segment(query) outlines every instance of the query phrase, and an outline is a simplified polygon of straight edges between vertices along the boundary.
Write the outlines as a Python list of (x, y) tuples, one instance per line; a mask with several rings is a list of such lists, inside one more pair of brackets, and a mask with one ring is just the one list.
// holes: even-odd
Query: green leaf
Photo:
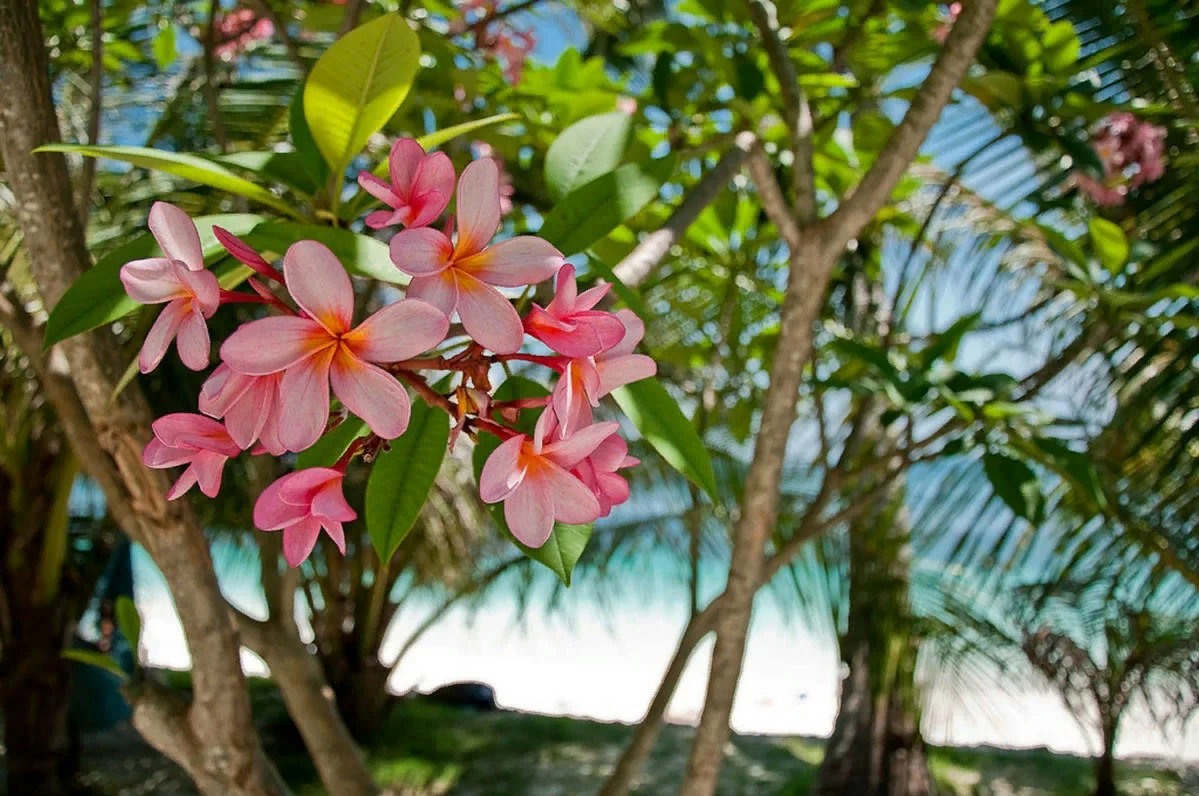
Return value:
[(626, 164), (606, 173), (575, 189), (555, 204), (537, 234), (554, 245), (566, 256), (582, 252), (638, 213), (646, 204), (658, 197), (660, 188), (673, 172), (676, 159), (670, 157), (645, 164)]
[(407, 285), (411, 277), (398, 269), (391, 260), (388, 245), (373, 237), (342, 228), (314, 225), (268, 221), (257, 226), (243, 237), (246, 243), (261, 251), (282, 255), (291, 245), (300, 240), (313, 240), (323, 243), (332, 251), (351, 274), (400, 285)]
[(303, 218), (292, 204), (276, 196), (263, 187), (241, 177), (223, 165), (201, 156), (133, 146), (95, 146), (64, 144), (50, 144), (37, 148), (35, 152), (66, 152), (79, 154), (90, 157), (105, 158), (170, 174), (223, 191), (242, 196), (270, 207), (286, 215), (298, 218)]
[(1099, 218), (1092, 218), (1089, 223), (1089, 230), (1095, 254), (1106, 268), (1113, 272), (1119, 272), (1127, 262), (1129, 255), (1129, 244), (1123, 232), (1118, 225), (1105, 219)]
[(683, 414), (676, 401), (655, 378), (641, 380), (617, 389), (611, 395), (648, 443), (673, 467), (705, 491), (713, 500), (717, 500), (717, 487), (712, 463), (703, 442), (691, 421)]
[(943, 359), (949, 364), (953, 364), (961, 341), (965, 334), (975, 328), (981, 320), (981, 313), (975, 312), (960, 318), (943, 332), (936, 336), (932, 342), (924, 349), (920, 353), (923, 368), (927, 370), (939, 359)]
[(328, 181), (330, 172), (329, 167), (314, 139), (304, 115), (304, 92), (302, 88), (293, 98), (289, 111), (289, 128), (293, 146), (303, 165), (306, 173), (317, 186), (324, 186)]
[(1031, 440), (1046, 456), (1048, 463), (1058, 472), (1070, 481), (1075, 488), (1100, 509), (1106, 508), (1107, 501), (1098, 472), (1094, 464), (1086, 454), (1074, 450), (1060, 440), (1046, 437), (1035, 437)]
[(1025, 519), (1034, 524), (1039, 524), (1043, 517), (1045, 504), (1039, 481), (1035, 473), (1028, 465), (1016, 458), (1000, 453), (989, 452), (983, 455), (984, 469), (995, 493), (1016, 515)]
[(304, 117), (315, 142), (334, 175), (341, 176), (349, 163), (363, 148), (371, 136), (382, 129), (399, 108), (407, 95), (419, 67), (420, 42), (403, 15), (391, 13), (355, 28), (332, 45), (314, 65), (307, 79), (303, 94)]
[(410, 423), (404, 434), (390, 443), (390, 449), (380, 454), (372, 466), (365, 493), (365, 519), (368, 532), (381, 561), (387, 562), (411, 529), (433, 486), (447, 449), (450, 426), (448, 415), (439, 408), (430, 407), (421, 400), (413, 404)]
[[(566, 587), (570, 586), (574, 567), (584, 551), (592, 531), (592, 525), (570, 525), (557, 522), (545, 544), (537, 548), (531, 548), (517, 540), (506, 525), (502, 502), (488, 507), (494, 523), (509, 540), (528, 557), (542, 564), (555, 573)], [(481, 435), (472, 454), (472, 461), (477, 480), (487, 459), (501, 443), (497, 438), (490, 434)], [(544, 394), (545, 389), (529, 381)], [(518, 396), (506, 395), (509, 399)], [(515, 380), (509, 379), (505, 385)]]
[(177, 60), (176, 35), (174, 25), (167, 24), (155, 35), (152, 45), (153, 56), (160, 71), (164, 71)]
[(142, 626), (140, 616), (133, 599), (127, 596), (121, 596), (116, 599), (114, 610), (117, 626), (133, 649), (137, 650), (139, 646)]
[(123, 681), (128, 679), (128, 675), (113, 658), (106, 654), (98, 651), (85, 649), (67, 649), (60, 654), (64, 658), (103, 669), (117, 676)]
[(617, 111), (585, 118), (567, 127), (553, 142), (546, 153), (545, 178), (551, 197), (557, 201), (599, 176), (613, 170), (620, 165), (628, 145), (632, 129), (632, 119), (628, 114)]
[[(459, 124), (417, 137), (416, 141), (427, 151), (456, 138), (481, 129), (505, 122), (520, 119), (519, 115), (515, 113), (503, 113)], [(382, 173), (378, 176), (386, 175), (386, 161), (384, 161)]]
[(354, 440), (367, 434), (369, 430), (364, 421), (351, 414), (344, 422), (325, 434), (310, 447), (297, 455), (295, 470), (316, 467), (332, 467), (345, 452)]
[(312, 196), (323, 186), (323, 182), (319, 182), (313, 179), (309, 172), (306, 158), (298, 152), (252, 151), (244, 151), (215, 158), (221, 163), (252, 173), (268, 180), (283, 184), (307, 197)]
[[(44, 348), (75, 335), (117, 320), (141, 306), (128, 297), (119, 278), (120, 269), (126, 262), (160, 255), (157, 244), (149, 233), (144, 233), (106, 255), (80, 277), (64, 294), (51, 312), (46, 325)], [(226, 214), (195, 218), (206, 260), (225, 253), (212, 232), (212, 226), (221, 226), (236, 235), (244, 235), (263, 221), (263, 217), (250, 214)], [(228, 278), (230, 274), (246, 272), (239, 262), (232, 261), (215, 272), (225, 288), (231, 288)]]

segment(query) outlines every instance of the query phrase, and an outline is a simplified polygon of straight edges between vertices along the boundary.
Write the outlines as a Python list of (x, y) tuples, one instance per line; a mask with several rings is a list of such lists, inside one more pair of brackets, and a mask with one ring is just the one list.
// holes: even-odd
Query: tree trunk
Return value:
[(1096, 784), (1094, 796), (1117, 796), (1115, 777), (1115, 763), (1114, 748), (1116, 736), (1114, 729), (1105, 728), (1103, 734), (1103, 750), (1095, 762), (1095, 772)]
[(0, 670), (0, 710), (4, 717), (8, 793), (54, 796), (68, 793), (77, 764), (77, 747), (72, 741), (68, 715), (70, 700), (71, 664), (61, 656), (71, 622), (58, 602), (38, 607), (27, 603), (13, 606), (14, 631), (11, 638), (15, 646), (5, 650), (6, 659)]
[[(218, 796), (276, 796), (287, 791), (263, 753), (251, 716), (235, 632), (224, 607), (203, 530), (182, 501), (168, 503), (164, 497), (169, 486), (167, 474), (146, 468), (140, 459), (153, 415), (135, 384), (113, 397), (124, 369), (116, 339), (109, 330), (99, 330), (61, 344), (69, 369), (69, 379), (51, 372), (43, 387), (81, 464), (103, 489), (110, 514), (129, 536), (147, 549), (165, 577), (184, 628), (193, 664), (194, 701), (187, 706), (149, 682), (130, 689), (134, 723), (150, 743), (184, 767), (203, 793)], [(57, 154), (32, 154), (35, 147), (60, 140), (37, 4), (23, 0), (0, 0), (0, 85), (4, 86), (4, 102), (0, 104), (0, 148), (34, 279), (46, 307), (52, 307), (90, 265), (83, 229), (75, 212), (74, 197), (64, 158)]]
[(337, 707), (352, 736), (360, 742), (366, 742), (375, 737), (381, 732), (394, 704), (394, 699), (385, 687), (391, 671), (376, 658), (367, 660), (355, 655), (351, 660), (342, 660), (336, 678), (329, 681), (336, 698)]

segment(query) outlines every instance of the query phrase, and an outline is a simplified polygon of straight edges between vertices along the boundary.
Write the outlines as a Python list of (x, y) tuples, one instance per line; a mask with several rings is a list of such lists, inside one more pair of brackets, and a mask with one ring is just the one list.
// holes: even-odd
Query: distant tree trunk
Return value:
[(1094, 796), (1117, 796), (1115, 780), (1115, 760), (1114, 749), (1116, 738), (1116, 729), (1113, 722), (1108, 721), (1103, 729), (1102, 738), (1103, 747), (1100, 755), (1095, 762), (1095, 772), (1096, 784)]
[(917, 644), (912, 631), (908, 597), (910, 534), (901, 488), (892, 488), (880, 501), (880, 511), (850, 526), (850, 582), (848, 629), (841, 641), (841, 657), (849, 675), (842, 681), (838, 714), (812, 796), (926, 796), (933, 791), (920, 729), (915, 671)]
[(385, 689), (391, 670), (381, 662), (372, 648), (364, 654), (359, 652), (359, 639), (356, 633), (342, 634), (337, 641), (337, 651), (327, 649), (328, 636), (323, 636), (327, 643), (319, 645), (321, 661), (327, 679), (336, 697), (338, 709), (352, 736), (360, 742), (364, 742), (376, 736), (381, 731), (394, 703), (393, 697)]
[(9, 793), (54, 796), (68, 793), (77, 763), (69, 726), (71, 664), (61, 656), (71, 626), (70, 617), (62, 602), (36, 606), (23, 601), (10, 607), (14, 628), (8, 640), (14, 645), (6, 649), (4, 661), (0, 668), (0, 708), (5, 720), (4, 742)]

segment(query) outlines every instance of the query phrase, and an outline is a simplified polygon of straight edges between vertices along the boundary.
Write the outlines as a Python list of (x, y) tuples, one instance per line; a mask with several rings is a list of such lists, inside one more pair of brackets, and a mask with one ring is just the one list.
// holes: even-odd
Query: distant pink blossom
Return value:
[(525, 332), (559, 353), (574, 358), (593, 356), (620, 343), (626, 332), (623, 322), (613, 314), (591, 309), (610, 291), (611, 285), (603, 284), (578, 295), (574, 267), (568, 264), (559, 269), (555, 297), (544, 310), (534, 303), (524, 320)]
[(243, 325), (225, 341), (220, 356), (235, 372), (258, 377), (283, 371), (280, 387), (283, 417), (279, 437), (284, 447), (295, 452), (311, 446), (325, 429), (329, 411), (330, 387), (346, 408), (365, 421), (374, 433), (387, 440), (397, 437), (407, 429), (410, 412), (409, 395), (396, 379), (376, 364), (402, 361), (432, 348), (444, 338), (449, 324), (445, 314), (425, 302), (407, 299), (385, 306), (356, 327), (352, 326), (353, 291), (349, 276), (330, 250), (318, 241), (301, 241), (291, 245), (284, 258), (284, 275), (289, 294), (305, 314), (301, 316), (272, 316)]
[(523, 327), (515, 308), (495, 287), (519, 287), (543, 281), (553, 275), (564, 262), (562, 254), (545, 240), (532, 236), (520, 236), (487, 246), (501, 224), (497, 165), (485, 157), (466, 166), (457, 185), (457, 237), (455, 242), (445, 233), (429, 227), (401, 230), (390, 241), (391, 259), (400, 270), (412, 275), (407, 296), (428, 302), (448, 315), (456, 311), (469, 335), (486, 348), (498, 354), (515, 353), (523, 342)]
[(161, 417), (151, 425), (155, 436), (144, 449), (143, 460), (147, 466), (159, 469), (187, 465), (186, 469), (167, 494), (167, 499), (174, 500), (186, 493), (194, 485), (198, 484), (202, 493), (211, 498), (217, 496), (221, 484), (223, 468), (228, 459), (236, 456), (243, 450), (229, 435), (222, 424), (204, 415), (186, 413), (173, 413)]
[(270, 37), (274, 32), (274, 25), (269, 19), (260, 16), (255, 10), (248, 8), (237, 8), (220, 17), (217, 24), (217, 37), (220, 43), (212, 50), (215, 55), (225, 60), (231, 60), (237, 53), (256, 41)]
[(198, 403), (201, 412), (213, 418), (223, 419), (229, 435), (242, 449), (248, 449), (259, 440), (264, 450), (275, 456), (283, 455), (287, 450), (280, 437), (281, 427), (281, 408), (280, 387), (283, 373), (275, 373), (263, 376), (254, 376), (238, 373), (222, 362), (202, 385)]
[(525, 61), (536, 45), (536, 39), (532, 31), (520, 31), (512, 29), (505, 29), (494, 35), (491, 41), (491, 51), (503, 63), (503, 74), (505, 79), (510, 85), (514, 86), (520, 82), (523, 72)]
[(623, 309), (613, 313), (624, 325), (624, 335), (618, 344), (594, 356), (578, 358), (562, 358), (557, 366), (561, 374), (551, 396), (551, 405), (564, 434), (570, 434), (573, 430), (592, 422), (592, 408), (599, 405), (599, 400), (621, 386), (653, 376), (657, 373), (656, 363), (648, 356), (632, 353), (644, 335), (644, 324), (631, 310)]
[(962, 6), (960, 2), (955, 2), (950, 4), (945, 21), (934, 30), (932, 37), (941, 44), (944, 44), (954, 23), (961, 12)]
[(1129, 112), (1117, 112), (1106, 117), (1095, 132), (1091, 143), (1103, 166), (1104, 176), (1102, 181), (1078, 171), (1071, 175), (1071, 183), (1077, 186), (1101, 206), (1114, 206), (1122, 204), (1129, 193), (1141, 185), (1161, 179), (1165, 172), (1165, 147), (1166, 129), (1142, 120)]
[(574, 524), (589, 523), (599, 517), (602, 510), (599, 501), (588, 486), (570, 471), (595, 451), (598, 446), (619, 428), (619, 423), (609, 422), (588, 426), (569, 436), (547, 443), (546, 437), (555, 422), (551, 413), (545, 410), (538, 422), (532, 439), (521, 433), (500, 444), (486, 461), (479, 479), (481, 499), (487, 503), (504, 502), (504, 516), (509, 528), (518, 540), (531, 547), (539, 547), (547, 541), (556, 521)]
[(577, 477), (590, 489), (597, 499), (601, 510), (600, 517), (608, 516), (612, 508), (627, 501), (630, 495), (629, 485), (623, 477), (617, 474), (617, 470), (635, 466), (641, 462), (637, 459), (628, 455), (628, 446), (625, 440), (614, 433), (598, 445), (594, 452), (578, 463), (571, 471)]
[(634, 97), (623, 96), (616, 99), (616, 109), (628, 115), (634, 115), (638, 108), (638, 102)]
[(194, 222), (179, 208), (164, 202), (156, 202), (150, 210), (149, 227), (165, 256), (132, 261), (121, 267), (120, 277), (127, 294), (140, 304), (167, 304), (147, 334), (139, 358), (139, 370), (147, 374), (160, 363), (171, 342), (175, 340), (180, 359), (191, 370), (202, 370), (208, 366), (211, 345), (206, 320), (214, 314), (220, 303), (220, 288), (216, 277), (204, 268), (203, 252)]
[(343, 556), (346, 550), (343, 523), (356, 519), (357, 514), (349, 505), (343, 494), (343, 471), (331, 468), (308, 468), (288, 474), (275, 481), (262, 492), (254, 506), (253, 519), (255, 526), (265, 531), (283, 530), (283, 554), (289, 566), (295, 567), (308, 558), (323, 528)]
[(441, 152), (428, 155), (415, 139), (403, 138), (394, 143), (389, 156), (389, 169), (390, 185), (367, 171), (359, 172), (358, 181), (363, 189), (392, 208), (392, 211), (378, 211), (370, 213), (365, 220), (367, 226), (376, 229), (394, 225), (403, 225), (407, 227), (423, 227), (433, 222), (447, 208), (454, 185), (454, 169), (447, 155)]

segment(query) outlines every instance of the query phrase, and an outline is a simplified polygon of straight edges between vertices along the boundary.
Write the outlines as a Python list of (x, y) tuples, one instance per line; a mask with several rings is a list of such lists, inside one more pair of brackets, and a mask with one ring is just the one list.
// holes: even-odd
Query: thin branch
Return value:
[(362, 12), (366, 4), (366, 0), (348, 0), (344, 17), (341, 25), (337, 33), (337, 38), (339, 39), (355, 28), (358, 24)]
[(268, 0), (255, 0), (262, 16), (271, 22), (276, 34), (288, 53), (290, 59), (302, 75), (306, 75), (308, 71), (308, 64), (303, 57), (297, 44), (288, 31), (286, 22), (272, 6)]
[(779, 25), (773, 6), (768, 7), (763, 0), (748, 0), (750, 16), (763, 42), (769, 62), (779, 83), (784, 117), (791, 134), (794, 159), (792, 165), (795, 212), (801, 225), (805, 225), (814, 220), (816, 213), (812, 141), (812, 116), (810, 108), (799, 86), (797, 73), (786, 46), (779, 37)]
[(625, 257), (613, 269), (616, 276), (626, 285), (634, 287), (644, 282), (699, 215), (725, 188), (730, 180), (743, 166), (755, 139), (752, 133), (743, 132), (734, 138), (734, 144), (710, 171), (705, 174), (689, 191), (662, 228), (648, 235)]
[(791, 252), (797, 251), (801, 244), (800, 228), (795, 219), (778, 183), (772, 164), (760, 141), (755, 136), (751, 142), (748, 164), (749, 172), (756, 186), (765, 212), (778, 229), (781, 236), (788, 246)]
[[(93, 59), (89, 81), (89, 102), (87, 132), (87, 144), (94, 146), (99, 142), (103, 101), (103, 78), (104, 74), (103, 53), (103, 15), (102, 0), (90, 0), (91, 22), (91, 50)], [(82, 226), (86, 229), (88, 219), (90, 212), (91, 196), (97, 165), (97, 158), (84, 158), (83, 169), (78, 190), (78, 208)]]
[(893, 191), (912, 161), (958, 85), (967, 72), (990, 27), (999, 0), (976, 0), (963, 4), (963, 10), (952, 28), (941, 52), (911, 103), (902, 121), (894, 130), (870, 170), (856, 188), (826, 221), (831, 249), (838, 252), (859, 234), (889, 200)]

